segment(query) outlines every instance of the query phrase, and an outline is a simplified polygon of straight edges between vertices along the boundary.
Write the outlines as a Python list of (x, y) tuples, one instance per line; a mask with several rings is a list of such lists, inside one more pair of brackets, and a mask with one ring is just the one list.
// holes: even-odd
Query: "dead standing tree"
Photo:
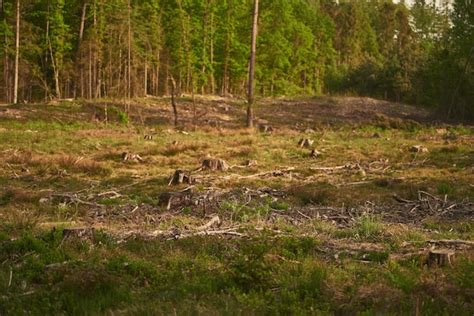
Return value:
[(259, 0), (254, 0), (253, 21), (252, 30), (251, 51), (250, 56), (249, 71), (248, 94), (247, 122), (247, 127), (252, 128), (253, 126), (253, 121), (254, 117), (253, 113), (253, 109), (252, 109), (254, 101), (254, 83), (255, 71), (256, 49), (256, 45), (258, 30), (258, 22), (259, 4)]

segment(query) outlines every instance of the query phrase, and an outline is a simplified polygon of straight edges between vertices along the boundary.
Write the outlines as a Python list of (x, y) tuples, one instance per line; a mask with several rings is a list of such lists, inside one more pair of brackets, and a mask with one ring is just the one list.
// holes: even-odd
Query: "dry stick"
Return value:
[(172, 238), (169, 238), (166, 240), (181, 239), (193, 237), (200, 236), (209, 236), (222, 235), (226, 235), (238, 237), (247, 237), (247, 235), (242, 233), (237, 232), (232, 229), (233, 230), (222, 230), (208, 231), (204, 231), (188, 234), (184, 234), (178, 235)]
[(347, 186), (358, 185), (370, 183), (373, 181), (359, 181), (357, 182), (353, 182), (338, 184), (337, 187)]
[(82, 200), (72, 195), (68, 194), (58, 194), (54, 193), (56, 194), (51, 194), (51, 196), (61, 197), (65, 198), (69, 198), (70, 202), (73, 203), (83, 204), (85, 205), (99, 207), (103, 207), (103, 205), (98, 204), (85, 201)]
[(10, 271), (9, 278), (8, 287), (11, 287), (13, 274), (13, 270), (10, 266)]
[(295, 170), (295, 168), (294, 167), (290, 167), (288, 168), (279, 170), (275, 170), (267, 172), (264, 172), (256, 174), (245, 176), (238, 176), (238, 179), (247, 179), (256, 178), (264, 176), (271, 175), (279, 173), (283, 173)]
[(347, 165), (341, 165), (343, 166), (329, 167), (310, 167), (310, 170), (319, 171), (328, 171), (341, 170), (347, 168)]
[(221, 224), (221, 220), (220, 220), (219, 216), (214, 216), (209, 222), (197, 228), (198, 231), (202, 231), (207, 230), (215, 225), (219, 225)]

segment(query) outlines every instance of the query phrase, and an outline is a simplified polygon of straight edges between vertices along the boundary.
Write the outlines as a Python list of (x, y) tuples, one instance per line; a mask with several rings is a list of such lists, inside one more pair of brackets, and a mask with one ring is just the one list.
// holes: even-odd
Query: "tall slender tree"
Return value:
[(251, 47), (249, 69), (248, 92), (247, 124), (247, 127), (252, 128), (253, 126), (254, 114), (253, 116), (254, 95), (255, 83), (254, 85), (255, 71), (256, 53), (257, 43), (258, 27), (259, 5), (259, 0), (254, 0), (253, 18), (252, 29)]
[(15, 65), (14, 84), (13, 99), (13, 103), (16, 104), (18, 103), (18, 95), (19, 73), (19, 66), (20, 44), (20, 16), (21, 18), (20, 9), (20, 0), (16, 0), (16, 31), (15, 52)]

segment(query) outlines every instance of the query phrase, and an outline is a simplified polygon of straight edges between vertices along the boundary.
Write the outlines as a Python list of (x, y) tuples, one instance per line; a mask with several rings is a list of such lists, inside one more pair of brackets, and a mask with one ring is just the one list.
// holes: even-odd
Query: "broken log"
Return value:
[(208, 230), (213, 227), (222, 225), (221, 224), (221, 221), (219, 217), (220, 216), (214, 216), (209, 222), (197, 228), (197, 231), (203, 231)]

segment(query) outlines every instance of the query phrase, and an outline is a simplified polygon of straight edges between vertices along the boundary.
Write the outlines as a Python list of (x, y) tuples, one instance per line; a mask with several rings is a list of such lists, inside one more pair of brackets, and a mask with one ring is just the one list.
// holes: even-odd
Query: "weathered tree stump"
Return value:
[(192, 194), (192, 190), (190, 189), (185, 189), (187, 190), (176, 192), (164, 192), (160, 194), (158, 198), (159, 206), (167, 210), (168, 212), (173, 204), (174, 203), (178, 203), (187, 197), (191, 196)]
[(219, 103), (218, 108), (226, 112), (229, 112), (231, 108), (230, 105), (224, 104), (220, 104)]
[(88, 240), (93, 241), (94, 239), (94, 235), (95, 229), (91, 227), (82, 227), (78, 228), (65, 228), (63, 231), (63, 238), (66, 239), (75, 239)]
[(453, 250), (445, 249), (435, 249), (437, 250), (432, 250), (429, 252), (428, 261), (428, 265), (431, 266), (437, 266), (441, 267), (449, 265), (451, 266), (453, 264), (455, 257), (455, 253)]
[(229, 166), (224, 160), (220, 159), (204, 159), (202, 163), (202, 168), (206, 170), (217, 171), (227, 171), (229, 168)]
[(144, 160), (140, 155), (131, 153), (129, 152), (123, 152), (122, 155), (122, 160), (125, 161), (134, 161), (143, 162)]
[(310, 154), (310, 158), (317, 158), (321, 157), (322, 153), (315, 149), (313, 149)]
[(303, 148), (307, 148), (311, 147), (314, 143), (314, 141), (310, 139), (304, 138), (302, 139), (298, 142), (299, 147)]
[(192, 184), (194, 181), (190, 172), (185, 170), (176, 170), (172, 176), (170, 180), (168, 185), (171, 186), (171, 185), (188, 184)]
[(412, 146), (409, 150), (410, 152), (417, 153), (427, 153), (429, 152), (428, 148), (424, 147), (426, 146), (419, 145), (415, 145), (417, 146)]
[(173, 199), (175, 195), (173, 192), (164, 192), (159, 195), (159, 206), (165, 208), (168, 212), (171, 208), (171, 204)]
[(249, 167), (257, 166), (258, 164), (259, 163), (255, 160), (246, 160), (244, 164), (244, 166)]
[(259, 125), (259, 131), (263, 133), (270, 133), (274, 132), (274, 128), (270, 125)]

